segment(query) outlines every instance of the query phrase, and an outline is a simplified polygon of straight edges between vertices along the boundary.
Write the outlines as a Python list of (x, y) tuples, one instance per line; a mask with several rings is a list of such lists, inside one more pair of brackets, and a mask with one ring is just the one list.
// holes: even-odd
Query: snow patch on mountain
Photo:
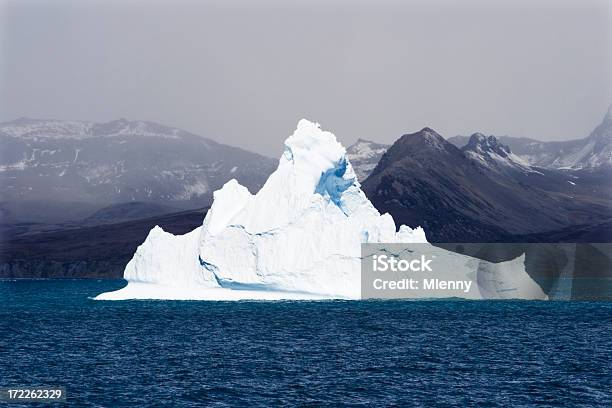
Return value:
[(92, 122), (76, 121), (64, 121), (21, 118), (13, 121), (0, 124), (0, 133), (8, 136), (27, 139), (30, 138), (56, 138), (79, 139), (93, 136), (92, 130), (94, 125)]
[(369, 176), (376, 166), (381, 157), (388, 150), (389, 145), (372, 142), (367, 140), (359, 139), (356, 143), (348, 147), (346, 158), (350, 161), (357, 176), (358, 180), (363, 181)]
[(486, 136), (480, 133), (475, 133), (470, 138), (469, 143), (461, 149), (466, 155), (466, 156), (480, 164), (493, 170), (503, 170), (514, 169), (522, 172), (531, 173), (540, 173), (531, 167), (528, 162), (513, 153), (508, 146), (502, 143), (494, 136)]
[(130, 121), (125, 118), (103, 123), (80, 121), (49, 120), (41, 119), (21, 118), (10, 122), (0, 123), (0, 133), (9, 136), (24, 139), (84, 139), (94, 137), (138, 136), (168, 138), (176, 139), (189, 133), (182, 130), (146, 121)]

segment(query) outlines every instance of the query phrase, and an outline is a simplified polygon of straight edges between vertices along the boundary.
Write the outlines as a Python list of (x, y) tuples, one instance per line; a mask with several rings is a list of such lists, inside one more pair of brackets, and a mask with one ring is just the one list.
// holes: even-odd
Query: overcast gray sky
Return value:
[(456, 1), (240, 1), (197, 2), (193, 1), (0, 1), (0, 121), (27, 117), (104, 121), (121, 118), (150, 120), (178, 127), (224, 142), (275, 157), (282, 151), (282, 143), (302, 116), (319, 122), (347, 145), (360, 137), (390, 143), (402, 134), (430, 126), (447, 136), (478, 131), (551, 140), (585, 137), (600, 121), (612, 100), (612, 2), (606, 0)]

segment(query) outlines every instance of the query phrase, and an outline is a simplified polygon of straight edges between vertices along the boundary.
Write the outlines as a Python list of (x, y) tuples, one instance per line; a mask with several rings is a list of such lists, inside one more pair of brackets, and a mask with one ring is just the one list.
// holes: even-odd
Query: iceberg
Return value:
[[(379, 213), (362, 191), (344, 148), (332, 133), (322, 130), (319, 124), (302, 119), (293, 134), (287, 139), (277, 168), (270, 176), (259, 192), (253, 194), (235, 180), (231, 180), (213, 195), (213, 203), (200, 227), (184, 235), (178, 236), (165, 232), (159, 227), (153, 228), (126, 267), (123, 277), (129, 282), (125, 288), (96, 296), (100, 300), (143, 299), (192, 299), (215, 300), (264, 299), (360, 299), (361, 243), (427, 243), (425, 231), (420, 227), (413, 229), (402, 224), (398, 230), (391, 215)], [(531, 280), (523, 270), (520, 281)], [(497, 286), (490, 290), (498, 293), (504, 289)]]

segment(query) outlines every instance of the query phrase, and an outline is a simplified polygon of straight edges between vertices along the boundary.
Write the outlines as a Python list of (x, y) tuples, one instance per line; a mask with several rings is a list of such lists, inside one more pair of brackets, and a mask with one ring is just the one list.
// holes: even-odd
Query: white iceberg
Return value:
[[(255, 196), (233, 179), (214, 193), (214, 201), (205, 218), (202, 226), (182, 236), (175, 236), (155, 226), (127, 266), (123, 275), (129, 284), (120, 290), (99, 295), (96, 299), (105, 300), (136, 299), (202, 299), (206, 300), (360, 298), (361, 243), (427, 243), (425, 233), (421, 227), (413, 229), (403, 225), (397, 231), (393, 218), (388, 214), (381, 215), (365, 196), (346, 156), (346, 152), (332, 133), (321, 130), (319, 125), (303, 119), (298, 124), (296, 131), (285, 142), (285, 148), (277, 169)], [(531, 280), (523, 270), (519, 280)]]

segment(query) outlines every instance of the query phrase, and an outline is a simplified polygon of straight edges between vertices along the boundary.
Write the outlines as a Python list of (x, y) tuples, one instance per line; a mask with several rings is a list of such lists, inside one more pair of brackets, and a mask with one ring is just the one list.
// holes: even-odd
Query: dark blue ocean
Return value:
[(612, 302), (475, 301), (362, 301), (280, 302), (93, 301), (90, 297), (125, 285), (122, 281), (62, 281), (0, 281), (0, 386), (66, 386), (69, 406), (139, 407), (146, 406), (362, 406), (366, 405), (445, 406), (612, 406)]

